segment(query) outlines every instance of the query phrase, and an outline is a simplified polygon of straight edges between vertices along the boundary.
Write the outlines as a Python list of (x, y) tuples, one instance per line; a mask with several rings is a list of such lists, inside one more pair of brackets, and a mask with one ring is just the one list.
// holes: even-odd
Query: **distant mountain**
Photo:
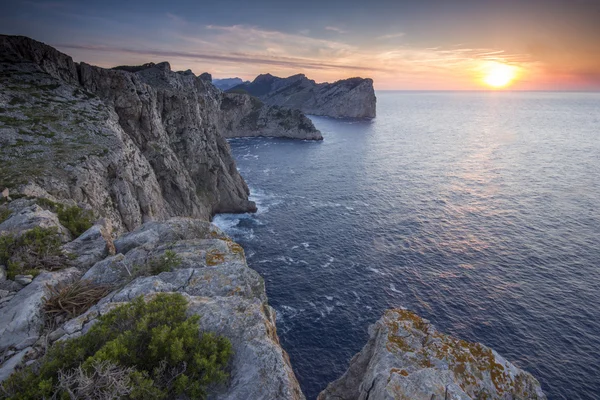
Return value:
[(339, 118), (374, 118), (376, 114), (376, 99), (373, 86), (373, 80), (368, 78), (351, 78), (330, 83), (324, 83), (318, 84), (313, 80), (308, 79), (303, 73), (285, 78), (276, 77), (270, 74), (264, 74), (258, 76), (254, 81), (240, 84), (229, 89), (230, 92), (246, 92), (259, 98), (267, 104), (293, 109), (298, 109), (307, 114), (327, 116)]
[(213, 79), (212, 84), (221, 90), (225, 91), (243, 83), (250, 83), (249, 81), (245, 81), (245, 82), (240, 78), (238, 77), (234, 77), (236, 78)]

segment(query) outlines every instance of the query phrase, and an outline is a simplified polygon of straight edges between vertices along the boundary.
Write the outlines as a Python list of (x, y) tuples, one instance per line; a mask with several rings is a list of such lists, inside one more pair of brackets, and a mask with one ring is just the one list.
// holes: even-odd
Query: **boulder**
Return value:
[(393, 309), (385, 312), (384, 316), (369, 328), (369, 340), (361, 352), (354, 356), (346, 373), (320, 393), (319, 400), (361, 399), (380, 400), (388, 399), (435, 400), (451, 399), (460, 400), (474, 399), (515, 400), (519, 399), (540, 400), (546, 399), (538, 381), (530, 374), (518, 368), (491, 349), (479, 343), (470, 343), (439, 332), (426, 320), (409, 311), (402, 309)]
[(82, 270), (86, 270), (96, 263), (106, 258), (107, 256), (115, 254), (115, 248), (112, 237), (112, 228), (109, 221), (105, 220), (101, 220), (74, 240), (63, 246), (63, 250), (73, 256), (73, 265)]

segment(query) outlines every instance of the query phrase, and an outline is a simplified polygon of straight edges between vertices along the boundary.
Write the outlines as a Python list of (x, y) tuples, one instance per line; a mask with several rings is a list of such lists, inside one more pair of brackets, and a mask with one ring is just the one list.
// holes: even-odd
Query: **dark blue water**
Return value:
[(325, 139), (322, 143), (269, 139), (238, 139), (230, 142), (239, 167), (261, 209), (256, 215), (221, 215), (215, 221), (244, 246), (250, 266), (264, 276), (269, 300), (278, 313), (278, 332), (307, 398), (314, 399), (320, 390), (346, 370), (350, 358), (366, 343), (368, 326), (380, 317), (385, 308), (404, 306), (431, 320), (439, 329), (468, 340), (483, 342), (537, 377), (551, 399), (600, 399), (600, 94), (568, 93), (478, 93), (378, 92), (378, 116), (373, 122), (351, 122), (312, 117)]

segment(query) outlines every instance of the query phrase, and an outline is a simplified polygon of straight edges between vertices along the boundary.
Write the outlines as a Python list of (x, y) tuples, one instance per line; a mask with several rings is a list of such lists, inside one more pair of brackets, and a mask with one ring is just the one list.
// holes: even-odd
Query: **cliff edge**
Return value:
[(270, 74), (258, 75), (253, 82), (239, 85), (232, 88), (228, 92), (246, 92), (261, 99), (268, 104), (293, 109), (297, 109), (307, 114), (340, 118), (374, 118), (376, 114), (376, 98), (373, 86), (373, 80), (369, 78), (351, 78), (337, 81), (333, 83), (324, 83), (318, 84), (313, 80), (308, 79), (303, 73), (285, 78), (276, 77)]

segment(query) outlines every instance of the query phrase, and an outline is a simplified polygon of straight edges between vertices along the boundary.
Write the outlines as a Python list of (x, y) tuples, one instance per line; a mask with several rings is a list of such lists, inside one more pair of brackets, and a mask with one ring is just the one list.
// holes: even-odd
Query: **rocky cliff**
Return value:
[(479, 343), (470, 343), (439, 332), (426, 320), (407, 310), (395, 309), (386, 312), (369, 330), (369, 340), (361, 352), (354, 356), (346, 373), (336, 381), (330, 384), (319, 396), (320, 400), (380, 399), (433, 400), (454, 399), (458, 400), (481, 399), (523, 400), (546, 399), (538, 381), (531, 375), (513, 365), (493, 350)]
[[(275, 323), (275, 311), (268, 305), (263, 279), (247, 266), (243, 249), (208, 222), (189, 218), (175, 218), (162, 222), (147, 222), (132, 232), (112, 240), (110, 223), (100, 221), (74, 240), (62, 245), (61, 250), (70, 254), (70, 261), (55, 271), (45, 271), (36, 276), (19, 276), (7, 280), (5, 266), (0, 268), (0, 315), (0, 383), (25, 365), (35, 367), (51, 344), (84, 335), (98, 318), (117, 306), (140, 296), (148, 300), (158, 293), (179, 293), (185, 296), (189, 316), (200, 315), (199, 324), (202, 330), (223, 336), (231, 342), (233, 353), (228, 369), (230, 377), (226, 384), (211, 388), (211, 399), (304, 399), (286, 353), (280, 346)], [(55, 214), (38, 206), (39, 199), (19, 199), (8, 202), (9, 215), (0, 225), (0, 238), (24, 234), (36, 226), (66, 231)], [(108, 294), (82, 314), (50, 324), (47, 303), (58, 288), (77, 286), (108, 288)], [(164, 260), (170, 254), (176, 256), (178, 261), (168, 270), (155, 274), (147, 267), (157, 260)], [(0, 399), (5, 397), (0, 387)]]
[(238, 85), (245, 83), (241, 78), (235, 77), (235, 78), (213, 79), (212, 82), (214, 86), (222, 90), (227, 90), (232, 88)]
[(301, 111), (275, 106), (268, 106), (257, 98), (247, 94), (224, 93), (221, 101), (220, 130), (225, 137), (252, 137), (257, 136), (312, 140), (323, 140), (322, 134), (314, 126), (312, 122)]
[(307, 114), (344, 118), (374, 118), (376, 114), (376, 100), (372, 79), (354, 78), (342, 80), (332, 83), (324, 83), (318, 84), (301, 74), (283, 78), (277, 77), (270, 74), (259, 75), (253, 82), (239, 85), (232, 88), (229, 92), (238, 92), (245, 91), (259, 98), (268, 104), (294, 109), (298, 109)]
[[(233, 109), (229, 97), (213, 86), (208, 79), (196, 77), (191, 71), (174, 73), (167, 62), (108, 70), (83, 63), (77, 64), (68, 56), (48, 46), (25, 37), (0, 36), (0, 185), (15, 188), (26, 184), (23, 194), (71, 200), (83, 204), (110, 219), (117, 231), (130, 230), (147, 221), (175, 216), (187, 216), (208, 219), (215, 213), (255, 211), (255, 204), (248, 200), (248, 188), (238, 172), (221, 129), (228, 137), (266, 135), (300, 138), (320, 138), (320, 134), (306, 117), (297, 113), (280, 114), (278, 110), (264, 105)], [(253, 104), (250, 95), (238, 103)]]

